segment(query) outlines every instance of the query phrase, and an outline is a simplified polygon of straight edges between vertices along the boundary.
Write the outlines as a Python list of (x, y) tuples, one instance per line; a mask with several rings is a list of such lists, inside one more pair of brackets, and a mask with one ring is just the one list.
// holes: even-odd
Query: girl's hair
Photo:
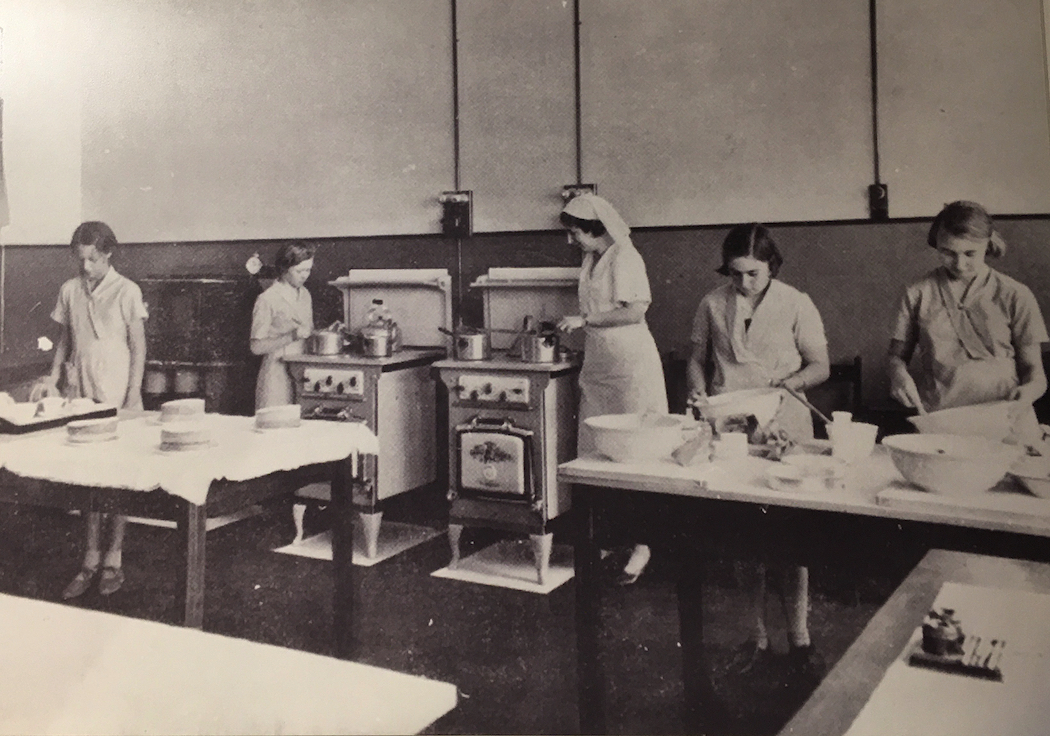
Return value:
[(300, 241), (292, 241), (282, 245), (275, 256), (274, 267), (278, 278), (293, 267), (305, 261), (313, 258), (315, 254), (315, 248)]
[(987, 243), (986, 255), (995, 258), (1003, 256), (1006, 251), (1006, 243), (995, 230), (990, 215), (980, 204), (970, 201), (956, 201), (946, 205), (935, 218), (928, 232), (927, 242), (929, 246), (937, 248), (939, 238), (943, 235), (979, 241), (984, 239)]
[(736, 225), (728, 232), (722, 246), (722, 264), (716, 271), (723, 275), (730, 275), (729, 264), (732, 260), (742, 257), (752, 257), (760, 261), (768, 263), (771, 277), (776, 277), (784, 260), (768, 229), (763, 225), (756, 223)]
[(117, 245), (117, 239), (111, 228), (103, 222), (97, 221), (87, 221), (79, 225), (75, 230), (71, 238), (70, 247), (75, 250), (78, 246), (94, 246), (99, 253), (111, 254)]
[(579, 228), (581, 231), (594, 237), (599, 237), (606, 234), (607, 230), (603, 222), (599, 220), (582, 219), (569, 214), (563, 211), (560, 215), (560, 221), (565, 228)]

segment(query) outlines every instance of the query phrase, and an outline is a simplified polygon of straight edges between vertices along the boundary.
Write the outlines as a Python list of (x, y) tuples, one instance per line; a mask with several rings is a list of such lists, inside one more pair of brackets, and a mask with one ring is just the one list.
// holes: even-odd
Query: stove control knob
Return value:
[(330, 374), (326, 377), (325, 381), (325, 385), (330, 387), (333, 383), (333, 378)]
[(470, 399), (474, 401), (477, 401), (479, 397), (478, 391), (473, 389), (470, 393)]
[(499, 395), (499, 401), (502, 402), (506, 402), (507, 400), (507, 395), (506, 391), (501, 391)]
[(483, 392), (486, 394), (491, 394), (493, 390), (493, 386), (492, 383), (486, 383), (483, 387)]
[(351, 376), (348, 380), (348, 384), (350, 388), (356, 388), (357, 386), (358, 381), (356, 376)]
[(321, 386), (320, 382), (315, 382), (313, 386), (313, 391), (318, 394), (321, 390)]
[(343, 394), (345, 390), (344, 383), (340, 382), (336, 384), (336, 388), (335, 389), (337, 394)]

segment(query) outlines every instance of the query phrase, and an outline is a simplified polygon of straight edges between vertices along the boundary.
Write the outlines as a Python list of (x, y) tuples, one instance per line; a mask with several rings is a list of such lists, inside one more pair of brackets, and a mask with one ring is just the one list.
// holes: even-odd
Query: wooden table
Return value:
[(992, 587), (1006, 587), (1043, 594), (1050, 593), (1050, 565), (1046, 564), (932, 549), (890, 597), (804, 705), (780, 733), (784, 735), (822, 734), (830, 736), (846, 733), (891, 665), (900, 654), (935, 599), (943, 583), (953, 582)]
[[(599, 576), (600, 511), (610, 488), (657, 496), (673, 505), (665, 531), (679, 561), (677, 588), (687, 721), (698, 730), (716, 722), (720, 707), (712, 687), (704, 654), (702, 614), (704, 571), (708, 539), (721, 534), (739, 512), (757, 509), (795, 514), (817, 534), (824, 527), (846, 528), (858, 519), (905, 521), (964, 530), (975, 537), (974, 545), (983, 543), (982, 533), (1019, 535), (1046, 551), (1045, 538), (1050, 537), (1050, 503), (1033, 505), (1031, 515), (1013, 510), (1008, 513), (973, 505), (952, 507), (941, 504), (889, 504), (880, 502), (880, 495), (907, 492), (907, 487), (881, 445), (870, 458), (851, 467), (844, 490), (832, 492), (787, 492), (770, 489), (762, 478), (769, 461), (753, 457), (731, 464), (714, 464), (684, 468), (669, 460), (640, 464), (624, 464), (591, 457), (578, 458), (559, 467), (559, 479), (573, 484), (573, 509), (577, 527), (574, 552), (580, 722), (582, 733), (607, 733), (604, 700), (604, 672), (599, 650), (601, 587)], [(819, 551), (819, 538), (813, 544)]]
[[(361, 457), (359, 463), (353, 454), (340, 461), (306, 465), (292, 470), (275, 472), (240, 481), (217, 480), (212, 482), (203, 503), (193, 503), (160, 489), (149, 492), (56, 482), (13, 474), (0, 468), (0, 501), (86, 512), (93, 511), (176, 520), (179, 576), (175, 591), (176, 618), (188, 627), (202, 629), (204, 615), (206, 531), (207, 517), (234, 513), (267, 499), (290, 494), (307, 482), (330, 478), (333, 490), (331, 503), (333, 562), (333, 635), (335, 656), (350, 658), (354, 649), (353, 620), (353, 495), (355, 490), (368, 485), (375, 466), (375, 456)], [(18, 442), (19, 437), (0, 437), (1, 442)], [(86, 447), (81, 450), (86, 453), (95, 450)], [(99, 446), (98, 452), (105, 452), (107, 448)]]
[(164, 624), (46, 602), (0, 595), (0, 646), (4, 663), (0, 670), (0, 734), (76, 733), (81, 734), (350, 734), (402, 734), (418, 732), (455, 707), (458, 694), (454, 685), (314, 654)]

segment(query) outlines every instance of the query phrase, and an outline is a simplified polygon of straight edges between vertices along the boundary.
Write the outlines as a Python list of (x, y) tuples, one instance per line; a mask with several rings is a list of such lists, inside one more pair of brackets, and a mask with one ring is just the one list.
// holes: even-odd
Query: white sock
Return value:
[(646, 545), (640, 544), (636, 544), (633, 549), (630, 557), (623, 570), (623, 572), (629, 575), (638, 575), (642, 573), (647, 565), (651, 557), (651, 549)]

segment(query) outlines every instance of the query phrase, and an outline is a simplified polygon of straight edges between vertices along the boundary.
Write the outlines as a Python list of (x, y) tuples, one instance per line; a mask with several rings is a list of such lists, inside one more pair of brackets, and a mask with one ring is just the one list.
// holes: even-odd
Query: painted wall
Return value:
[[(925, 245), (926, 222), (907, 222), (776, 226), (773, 231), (786, 259), (780, 278), (810, 294), (823, 316), (833, 361), (863, 356), (866, 404), (878, 407), (886, 400), (882, 363), (896, 301), (904, 284), (937, 265), (934, 252)], [(321, 240), (312, 283), (319, 324), (339, 317), (338, 293), (325, 283), (352, 268), (445, 267), (453, 274), (455, 314), (469, 324), (481, 324), (481, 297), (468, 285), (491, 266), (553, 266), (578, 264), (579, 258), (560, 232), (489, 234), (464, 240), (459, 255), (455, 240), (426, 236)], [(691, 318), (702, 295), (721, 282), (715, 271), (726, 227), (635, 230), (635, 241), (646, 262), (653, 293), (648, 320), (661, 351), (688, 352)], [(36, 350), (36, 337), (54, 332), (48, 317), (60, 283), (75, 272), (65, 247), (8, 247), (7, 258), (9, 293), (5, 347), (0, 366), (14, 366), (47, 359)], [(116, 268), (132, 278), (175, 274), (247, 276), (243, 264), (254, 251), (270, 261), (281, 241), (238, 241), (209, 243), (126, 245), (115, 256)], [(1050, 314), (1050, 219), (1009, 219), (998, 223), (1010, 249), (996, 267), (1028, 284), (1036, 294), (1044, 315)], [(231, 334), (230, 340), (247, 340), (247, 335)]]

